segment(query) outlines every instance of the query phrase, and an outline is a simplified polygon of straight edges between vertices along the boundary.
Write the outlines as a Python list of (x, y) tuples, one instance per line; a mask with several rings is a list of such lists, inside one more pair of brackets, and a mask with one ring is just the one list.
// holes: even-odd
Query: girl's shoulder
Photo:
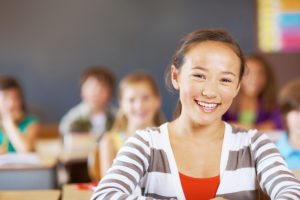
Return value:
[(255, 129), (249, 129), (238, 127), (240, 126), (229, 125), (231, 129), (231, 134), (238, 135), (248, 135), (246, 136), (254, 135), (252, 134), (259, 132)]
[(121, 148), (121, 147), (124, 143), (126, 140), (126, 134), (123, 132), (113, 132), (109, 134), (108, 135), (109, 139), (112, 144), (114, 145), (115, 149), (117, 149), (117, 150)]
[(136, 134), (143, 135), (150, 137), (155, 136), (163, 136), (167, 134), (167, 123), (165, 123), (157, 127), (150, 127), (143, 129), (137, 131)]
[(24, 117), (19, 124), (20, 127), (27, 126), (33, 123), (34, 123), (38, 122), (38, 118), (36, 116), (30, 115), (25, 115)]
[(254, 143), (258, 140), (266, 139), (269, 140), (268, 136), (265, 134), (261, 132), (260, 132), (256, 129), (246, 129), (235, 126), (234, 126), (227, 124), (227, 133), (231, 141), (235, 141), (232, 143), (243, 145), (249, 145)]
[(154, 147), (162, 146), (168, 142), (167, 123), (165, 123), (158, 127), (150, 127), (140, 130), (136, 131), (132, 138), (134, 138), (144, 142), (147, 146)]

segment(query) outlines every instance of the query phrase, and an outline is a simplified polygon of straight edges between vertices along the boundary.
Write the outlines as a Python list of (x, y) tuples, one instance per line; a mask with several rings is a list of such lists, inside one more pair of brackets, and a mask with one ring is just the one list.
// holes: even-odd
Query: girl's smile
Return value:
[(210, 113), (215, 111), (221, 103), (208, 102), (195, 100), (195, 101), (197, 104), (198, 106), (199, 104), (199, 108), (202, 109), (203, 112)]

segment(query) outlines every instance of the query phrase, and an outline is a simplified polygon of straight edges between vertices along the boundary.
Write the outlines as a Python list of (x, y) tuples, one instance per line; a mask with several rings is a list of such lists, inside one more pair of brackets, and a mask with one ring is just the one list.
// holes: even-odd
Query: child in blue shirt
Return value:
[(300, 79), (292, 81), (285, 85), (282, 89), (279, 95), (279, 103), (283, 116), (284, 114), (285, 124), (287, 129), (287, 133), (282, 136), (277, 143), (278, 148), (280, 152), (285, 159), (290, 169), (300, 169)]

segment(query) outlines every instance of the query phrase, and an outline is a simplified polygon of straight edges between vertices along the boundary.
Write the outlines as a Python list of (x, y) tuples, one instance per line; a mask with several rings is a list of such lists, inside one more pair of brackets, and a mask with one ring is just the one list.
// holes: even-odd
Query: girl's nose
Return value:
[(217, 95), (215, 85), (214, 83), (205, 83), (203, 86), (202, 91), (202, 95), (207, 97), (208, 98), (215, 98)]

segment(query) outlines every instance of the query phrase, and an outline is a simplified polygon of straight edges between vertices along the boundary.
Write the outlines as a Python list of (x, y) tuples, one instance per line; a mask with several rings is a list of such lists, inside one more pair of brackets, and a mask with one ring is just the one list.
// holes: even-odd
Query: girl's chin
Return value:
[(199, 116), (195, 118), (194, 117), (194, 122), (200, 125), (203, 125), (204, 126), (213, 124), (214, 122), (222, 120), (221, 118), (210, 117), (204, 118), (200, 116)]
[(138, 125), (137, 126), (142, 128), (148, 125), (150, 123), (143, 121), (145, 120), (141, 121), (143, 120), (135, 120), (134, 124)]

